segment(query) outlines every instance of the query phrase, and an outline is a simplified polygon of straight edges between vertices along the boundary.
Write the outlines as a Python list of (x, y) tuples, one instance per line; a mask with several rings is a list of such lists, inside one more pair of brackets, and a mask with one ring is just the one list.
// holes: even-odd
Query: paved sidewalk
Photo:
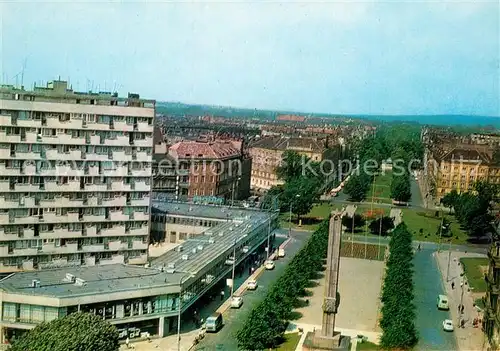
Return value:
[[(479, 316), (482, 317), (475, 307), (473, 307), (474, 299), (468, 288), (468, 284), (461, 275), (463, 271), (459, 261), (460, 257), (485, 257), (485, 255), (471, 253), (455, 252), (451, 251), (451, 256), (448, 283), (447, 276), (449, 251), (443, 251), (439, 253), (434, 253), (434, 256), (437, 260), (445, 290), (449, 300), (450, 311), (455, 329), (455, 334), (459, 350), (487, 350), (487, 343), (481, 328), (473, 328), (473, 319)], [(464, 313), (461, 318), (465, 319), (465, 328), (459, 328), (459, 318), (458, 307), (461, 300), (462, 290), (461, 285), (463, 282), (463, 297)], [(455, 283), (454, 289), (450, 286), (453, 281)]]

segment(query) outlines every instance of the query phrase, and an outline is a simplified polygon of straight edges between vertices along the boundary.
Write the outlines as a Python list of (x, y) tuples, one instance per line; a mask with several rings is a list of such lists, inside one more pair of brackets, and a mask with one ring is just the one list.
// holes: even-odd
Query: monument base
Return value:
[(342, 336), (339, 331), (335, 333), (334, 337), (331, 338), (322, 336), (320, 330), (313, 332), (308, 332), (304, 341), (302, 348), (303, 351), (323, 351), (330, 350), (341, 351), (345, 351), (350, 350), (350, 336)]

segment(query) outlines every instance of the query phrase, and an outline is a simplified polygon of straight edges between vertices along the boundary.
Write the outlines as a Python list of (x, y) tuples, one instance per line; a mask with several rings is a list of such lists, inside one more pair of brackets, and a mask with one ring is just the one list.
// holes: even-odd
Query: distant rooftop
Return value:
[(241, 155), (241, 151), (234, 146), (236, 145), (229, 141), (224, 142), (222, 141), (209, 142), (197, 141), (182, 141), (172, 145), (169, 149), (169, 154), (176, 158), (212, 159), (224, 159), (237, 157)]
[(85, 104), (108, 105), (140, 107), (154, 107), (156, 100), (141, 99), (139, 94), (129, 92), (128, 97), (118, 97), (117, 92), (106, 92), (102, 91), (96, 92), (91, 91), (85, 92), (75, 92), (70, 85), (68, 88), (68, 81), (56, 80), (47, 83), (46, 86), (33, 86), (33, 90), (25, 90), (24, 86), (18, 87), (11, 85), (0, 85), (0, 98), (6, 100), (42, 101), (57, 99), (69, 100), (75, 103)]
[(228, 206), (208, 205), (204, 205), (181, 202), (174, 202), (158, 199), (152, 200), (152, 207), (158, 211), (167, 212), (168, 214), (185, 216), (218, 219), (222, 220), (243, 217), (261, 212), (256, 210), (237, 208), (232, 208)]
[(315, 138), (301, 137), (290, 137), (273, 136), (269, 137), (264, 137), (252, 143), (249, 147), (261, 148), (265, 149), (278, 150), (286, 151), (284, 150), (300, 150), (318, 152), (323, 152), (325, 148), (324, 142), (321, 141)]
[[(53, 269), (15, 273), (1, 280), (0, 281), (0, 290), (13, 293), (31, 295), (56, 297), (60, 298), (86, 295), (103, 294), (111, 292), (115, 292), (133, 290), (140, 288), (149, 288), (175, 285), (179, 285), (182, 274), (165, 274), (156, 269), (137, 266), (118, 264), (75, 267), (68, 267)], [(77, 278), (84, 280), (84, 284), (80, 286), (66, 279), (68, 273)], [(32, 287), (33, 280), (37, 280), (41, 283), (39, 287)]]

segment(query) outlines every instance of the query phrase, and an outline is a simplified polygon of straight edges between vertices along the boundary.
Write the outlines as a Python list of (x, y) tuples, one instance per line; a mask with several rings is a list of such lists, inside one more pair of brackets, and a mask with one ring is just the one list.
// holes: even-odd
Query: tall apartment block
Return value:
[(55, 81), (29, 91), (9, 86), (0, 86), (0, 269), (2, 273), (71, 265), (92, 265), (112, 263), (142, 264), (147, 262), (149, 223), (155, 101), (140, 99), (139, 94), (129, 94), (127, 98), (119, 98), (116, 93), (80, 93), (69, 89), (66, 81)]

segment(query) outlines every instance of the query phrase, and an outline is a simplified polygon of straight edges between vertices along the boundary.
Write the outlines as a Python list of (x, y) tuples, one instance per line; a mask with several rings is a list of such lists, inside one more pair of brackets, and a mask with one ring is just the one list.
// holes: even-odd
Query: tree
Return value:
[(297, 178), (302, 176), (303, 166), (309, 159), (306, 157), (301, 155), (294, 151), (286, 150), (282, 155), (282, 161), (280, 165), (276, 169), (276, 173), (279, 179), (283, 180), (286, 182), (292, 179)]
[(394, 222), (392, 218), (387, 216), (384, 216), (384, 217), (373, 220), (369, 225), (370, 232), (373, 234), (377, 234), (378, 236), (379, 232), (382, 236), (386, 236), (388, 231), (393, 229), (394, 227)]
[(118, 335), (117, 329), (100, 317), (87, 313), (74, 313), (62, 318), (59, 318), (47, 323), (42, 323), (22, 336), (21, 338), (14, 341), (10, 350), (15, 351), (93, 351), (97, 350), (102, 351), (115, 351), (119, 350)]
[(450, 211), (455, 207), (458, 201), (459, 197), (459, 195), (456, 189), (453, 189), (452, 191), (448, 193), (441, 199), (441, 203), (446, 207), (450, 209)]
[(346, 184), (344, 189), (344, 193), (346, 193), (352, 201), (361, 201), (365, 198), (367, 191), (369, 187), (369, 184), (367, 184), (365, 178), (360, 175), (353, 175)]
[(409, 177), (400, 175), (398, 176), (394, 175), (392, 179), (391, 188), (391, 198), (397, 201), (404, 202), (408, 202), (411, 198), (411, 187)]
[(292, 205), (292, 211), (298, 218), (310, 212), (315, 201), (319, 199), (318, 184), (316, 181), (306, 178), (300, 177), (298, 178), (294, 178), (285, 183), (282, 198), (283, 203), (289, 208), (290, 204)]
[[(354, 228), (358, 228), (364, 226), (366, 221), (365, 222), (365, 218), (362, 215), (354, 213)], [(349, 228), (350, 231), (353, 226), (353, 217), (350, 217), (346, 215), (342, 217), (342, 225), (345, 227)]]

